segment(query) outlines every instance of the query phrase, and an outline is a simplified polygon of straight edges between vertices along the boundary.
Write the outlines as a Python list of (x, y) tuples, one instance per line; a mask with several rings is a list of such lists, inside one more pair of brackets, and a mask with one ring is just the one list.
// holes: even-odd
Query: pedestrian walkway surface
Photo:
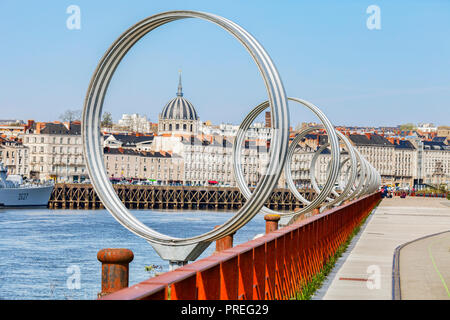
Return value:
[[(408, 197), (404, 199), (396, 197), (388, 199), (384, 199), (369, 217), (359, 234), (355, 237), (347, 250), (337, 262), (335, 268), (312, 299), (355, 300), (376, 299), (389, 300), (393, 298), (392, 282), (393, 260), (394, 252), (397, 247), (404, 244), (423, 237), (450, 230), (450, 201), (443, 198)], [(413, 299), (411, 294), (421, 286), (417, 283), (409, 284), (410, 279), (414, 278), (418, 281), (428, 276), (423, 273), (436, 273), (430, 286), (427, 297), (438, 297), (445, 299), (445, 289), (441, 280), (433, 266), (417, 267), (425, 263), (430, 244), (433, 258), (443, 277), (447, 277), (446, 284), (450, 284), (448, 264), (449, 246), (448, 237), (441, 238), (429, 239), (425, 242), (418, 242), (414, 245), (418, 250), (416, 255), (414, 247), (408, 248), (411, 244), (404, 246), (400, 252), (405, 248), (404, 255), (400, 254), (400, 278), (401, 287), (405, 292), (402, 298)], [(409, 265), (409, 261), (414, 260), (418, 261), (413, 265)], [(424, 295), (415, 299), (427, 299)], [(441, 272), (444, 264), (447, 270)], [(438, 289), (440, 293), (434, 295)]]
[(450, 231), (415, 240), (400, 249), (399, 263), (400, 283), (400, 293), (399, 297), (403, 300), (415, 299), (428, 300), (445, 299), (450, 300), (450, 293), (449, 289), (450, 281)]

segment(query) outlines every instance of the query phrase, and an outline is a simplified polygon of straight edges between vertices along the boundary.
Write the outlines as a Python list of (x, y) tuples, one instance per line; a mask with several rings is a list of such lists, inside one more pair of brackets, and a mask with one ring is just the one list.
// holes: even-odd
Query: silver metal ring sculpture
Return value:
[[(274, 64), (265, 50), (248, 32), (233, 22), (217, 15), (207, 13), (191, 11), (171, 11), (154, 15), (139, 22), (123, 33), (110, 47), (100, 61), (93, 75), (86, 95), (82, 119), (82, 133), (84, 145), (84, 153), (89, 174), (95, 190), (105, 206), (117, 221), (130, 231), (156, 245), (179, 246), (195, 245), (201, 242), (208, 244), (212, 241), (223, 237), (238, 230), (257, 214), (280, 177), (288, 149), (289, 129), (289, 121), (288, 104), (283, 84)], [(265, 84), (270, 103), (272, 118), (273, 131), (271, 140), (270, 161), (266, 174), (262, 176), (251, 197), (235, 215), (219, 227), (203, 234), (189, 238), (175, 238), (160, 233), (148, 227), (135, 218), (127, 209), (116, 194), (106, 174), (103, 157), (103, 153), (100, 136), (100, 122), (103, 103), (111, 78), (122, 59), (138, 40), (155, 29), (167, 23), (186, 18), (197, 18), (211, 22), (221, 27), (235, 37), (245, 48), (249, 53), (258, 67)]]
[[(321, 207), (321, 211), (329, 207), (340, 205), (343, 201), (357, 198), (374, 191), (378, 188), (379, 183), (371, 178), (379, 175), (376, 171), (352, 145), (349, 141), (342, 133), (335, 129), (323, 112), (315, 105), (302, 99), (289, 97), (288, 100), (300, 103), (307, 107), (319, 118), (323, 125), (318, 127), (310, 127), (299, 131), (290, 145), (284, 169), (285, 178), (289, 189), (296, 198), (305, 205), (304, 207), (292, 212), (278, 212), (262, 206), (261, 212), (268, 214), (279, 214), (281, 218), (280, 222), (282, 225), (291, 223), (297, 216), (310, 212), (316, 208)], [(304, 198), (297, 189), (292, 178), (291, 167), (291, 162), (297, 146), (300, 141), (309, 133), (324, 128), (329, 138), (329, 142), (319, 147), (315, 153), (310, 166), (310, 178), (313, 188), (316, 193), (316, 197), (311, 201)], [(246, 183), (240, 159), (242, 149), (242, 145), (245, 138), (245, 132), (249, 129), (251, 124), (269, 105), (267, 101), (255, 107), (247, 116), (241, 124), (237, 133), (233, 146), (233, 170), (238, 187), (247, 200), (252, 194)], [(330, 145), (331, 143), (331, 159), (328, 165), (328, 173), (326, 183), (321, 190), (317, 185), (314, 171), (317, 159), (321, 152)], [(340, 194), (334, 190), (337, 177), (346, 161), (350, 161), (350, 173), (345, 188)], [(349, 155), (349, 157), (345, 159), (339, 164), (340, 152), (338, 139), (342, 140)], [(358, 162), (361, 169), (358, 173), (357, 168)], [(361, 176), (355, 186), (358, 174)], [(334, 199), (329, 197), (330, 193), (334, 195)]]
[[(327, 198), (327, 202), (324, 202), (322, 208), (328, 207), (334, 205), (340, 205), (343, 201), (355, 199), (364, 195), (369, 194), (377, 190), (381, 183), (381, 178), (379, 174), (376, 170), (360, 153), (357, 149), (353, 147), (345, 136), (341, 132), (336, 131), (339, 137), (344, 143), (349, 154), (349, 157), (343, 160), (339, 169), (341, 171), (345, 162), (350, 160), (351, 164), (347, 171), (351, 170), (348, 180), (344, 189), (340, 195), (334, 189), (331, 193), (338, 197), (336, 199)], [(317, 185), (314, 174), (315, 164), (319, 155), (329, 144), (324, 144), (315, 152), (310, 168), (310, 177), (313, 188), (316, 192), (321, 192)]]
[[(296, 198), (307, 205), (298, 211), (283, 213), (274, 211), (264, 206), (261, 211), (267, 214), (280, 214), (282, 217), (282, 224), (287, 223), (286, 219), (289, 219), (302, 213), (310, 211), (319, 206), (327, 197), (332, 190), (339, 171), (339, 146), (337, 134), (332, 124), (325, 115), (318, 107), (307, 101), (297, 98), (289, 97), (288, 99), (294, 102), (300, 103), (310, 109), (320, 120), (323, 124), (330, 140), (332, 152), (331, 168), (331, 172), (321, 193), (319, 191), (317, 197), (311, 202), (302, 197), (295, 187), (292, 179), (290, 167), (290, 161), (297, 145), (308, 133), (318, 128), (309, 128), (299, 133), (290, 145), (285, 166), (285, 175), (289, 188)], [(246, 183), (243, 173), (240, 159), (242, 148), (242, 144), (245, 138), (245, 133), (256, 118), (260, 114), (269, 106), (269, 102), (265, 101), (254, 108), (247, 116), (241, 124), (238, 130), (233, 146), (233, 170), (236, 182), (241, 192), (246, 199), (250, 198), (252, 194)]]
[[(349, 169), (352, 172), (345, 174), (350, 176), (349, 177), (344, 189), (340, 194), (334, 190), (331, 191), (336, 197), (333, 199), (327, 197), (327, 202), (324, 202), (322, 209), (335, 205), (339, 205), (345, 200), (347, 195), (351, 192), (351, 189), (355, 181), (357, 173), (356, 166), (357, 162), (355, 150), (348, 140), (340, 131), (336, 130), (336, 134), (337, 134), (340, 140), (342, 140), (349, 155), (349, 157), (344, 159), (341, 163), (338, 171), (342, 174), (342, 170), (346, 162), (350, 161)], [(319, 148), (315, 153), (312, 160), (310, 168), (310, 177), (313, 188), (317, 193), (321, 192), (318, 187), (315, 175), (315, 165), (320, 154), (323, 150), (329, 146), (329, 143), (326, 143)], [(290, 161), (289, 159), (286, 161)]]
[[(117, 221), (133, 233), (147, 240), (163, 258), (177, 264), (196, 259), (211, 242), (237, 231), (261, 211), (268, 213), (275, 212), (263, 206), (276, 185), (284, 167), (289, 187), (296, 197), (307, 206), (298, 211), (282, 214), (287, 217), (293, 217), (301, 213), (318, 207), (328, 201), (327, 206), (339, 204), (345, 199), (353, 199), (376, 190), (380, 182), (379, 174), (375, 170), (348, 142), (344, 136), (335, 130), (332, 124), (318, 108), (305, 100), (294, 98), (288, 98), (307, 107), (319, 117), (328, 135), (332, 156), (327, 182), (321, 190), (316, 190), (317, 196), (310, 202), (303, 198), (294, 186), (290, 170), (290, 161), (297, 145), (306, 134), (316, 129), (311, 127), (298, 134), (289, 148), (289, 121), (288, 102), (282, 82), (274, 63), (259, 42), (243, 28), (229, 20), (213, 14), (193, 11), (170, 11), (151, 16), (137, 23), (123, 33), (110, 47), (101, 59), (91, 79), (85, 99), (82, 121), (83, 150), (88, 170), (94, 189), (104, 205)], [(231, 218), (219, 227), (203, 234), (188, 238), (177, 238), (162, 234), (143, 224), (130, 213), (118, 197), (106, 174), (99, 128), (104, 99), (110, 82), (118, 65), (130, 49), (143, 37), (155, 29), (167, 23), (186, 18), (195, 18), (214, 23), (229, 33), (241, 43), (248, 52), (257, 66), (264, 81), (269, 100), (261, 104), (251, 111), (241, 124), (239, 132), (233, 147), (235, 177), (241, 191), (247, 200), (240, 210)], [(272, 132), (270, 145), (268, 166), (253, 192), (248, 189), (239, 164), (240, 148), (246, 131), (256, 116), (269, 106), (272, 118)], [(351, 173), (345, 190), (339, 195), (333, 192), (336, 198), (332, 199), (328, 197), (333, 190), (335, 182), (341, 168), (338, 137), (344, 141), (351, 158)]]

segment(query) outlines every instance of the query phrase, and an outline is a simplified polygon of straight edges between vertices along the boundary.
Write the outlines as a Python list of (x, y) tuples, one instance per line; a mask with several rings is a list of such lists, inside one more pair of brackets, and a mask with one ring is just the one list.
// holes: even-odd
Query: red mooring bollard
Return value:
[[(216, 248), (215, 253), (220, 252), (222, 251), (233, 247), (233, 239), (234, 233), (231, 234), (217, 240), (216, 241)], [(219, 225), (218, 225), (214, 227), (216, 228), (215, 229), (219, 227)]]
[(276, 230), (278, 229), (278, 223), (280, 219), (280, 215), (276, 214), (266, 214), (264, 217), (264, 218), (266, 222), (266, 234)]
[(102, 263), (102, 291), (98, 295), (99, 298), (103, 296), (117, 291), (124, 288), (128, 287), (129, 279), (129, 263), (133, 260), (134, 256), (133, 252), (131, 250), (122, 248), (116, 249), (107, 248), (99, 251), (96, 258)]

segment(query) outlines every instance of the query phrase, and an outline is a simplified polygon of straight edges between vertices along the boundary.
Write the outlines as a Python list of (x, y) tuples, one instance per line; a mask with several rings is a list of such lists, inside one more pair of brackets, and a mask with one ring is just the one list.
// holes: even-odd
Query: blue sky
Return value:
[[(233, 20), (255, 36), (266, 49), (278, 68), (288, 95), (309, 100), (321, 108), (334, 124), (341, 125), (395, 125), (408, 122), (432, 122), (438, 125), (450, 125), (450, 1), (356, 1), (243, 1), (20, 1), (0, 0), (0, 35), (3, 43), (0, 52), (0, 118), (33, 119), (40, 121), (54, 121), (66, 109), (81, 109), (88, 84), (98, 62), (113, 41), (130, 26), (144, 18), (161, 11), (187, 9), (211, 12)], [(154, 122), (164, 106), (176, 94), (179, 69), (183, 71), (183, 86), (185, 97), (193, 103), (201, 119), (239, 124), (252, 107), (267, 99), (263, 83), (256, 67), (245, 50), (223, 30), (207, 22), (190, 19), (168, 24), (147, 35), (128, 53), (114, 75), (103, 109), (112, 113), (115, 121), (124, 113), (144, 113)], [(381, 8), (381, 30), (370, 30), (366, 27), (367, 7), (374, 4)], [(70, 15), (65, 12), (69, 5), (78, 5), (81, 10), (81, 30), (69, 30), (65, 24)], [(290, 105), (291, 125), (316, 119), (298, 105)]]

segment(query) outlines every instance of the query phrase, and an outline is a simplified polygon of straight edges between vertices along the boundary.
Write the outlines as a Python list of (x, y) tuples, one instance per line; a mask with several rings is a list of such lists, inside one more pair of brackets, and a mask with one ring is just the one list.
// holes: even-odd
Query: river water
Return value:
[[(168, 262), (161, 259), (146, 241), (130, 232), (119, 224), (106, 210), (58, 210), (36, 209), (0, 209), (0, 299), (96, 299), (97, 293), (101, 291), (101, 264), (96, 257), (98, 250), (105, 248), (127, 248), (133, 251), (134, 259), (130, 265), (130, 286), (147, 279), (154, 274), (146, 271), (145, 266), (155, 265), (158, 272), (168, 271)], [(216, 225), (220, 225), (233, 216), (234, 212), (211, 211), (134, 210), (133, 214), (143, 223), (159, 232), (172, 236), (185, 238), (209, 231)], [(258, 214), (245, 226), (234, 234), (234, 245), (253, 239), (257, 234), (265, 233), (263, 214)], [(213, 242), (198, 259), (208, 256), (216, 249)]]

